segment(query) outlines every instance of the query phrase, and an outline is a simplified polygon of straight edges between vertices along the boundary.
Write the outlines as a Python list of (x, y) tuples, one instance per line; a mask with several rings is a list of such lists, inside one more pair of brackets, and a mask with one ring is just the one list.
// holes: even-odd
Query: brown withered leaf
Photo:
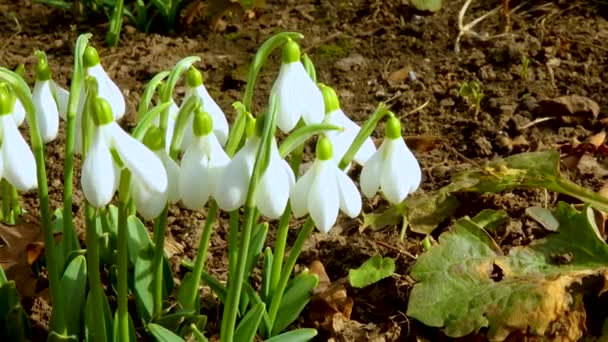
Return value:
[(21, 296), (25, 298), (32, 298), (36, 296), (36, 289), (37, 279), (29, 267), (38, 259), (44, 249), (43, 238), (40, 221), (36, 218), (27, 214), (20, 219), (16, 225), (10, 226), (0, 223), (0, 237), (2, 241), (0, 248), (0, 265), (4, 270), (8, 278), (14, 280)]
[(414, 136), (409, 136), (405, 137), (405, 141), (408, 147), (413, 151), (421, 153), (426, 152), (433, 150), (439, 146), (444, 140), (441, 136), (425, 135), (416, 135)]
[(325, 270), (323, 264), (319, 261), (313, 261), (309, 268), (311, 273), (316, 274), (319, 278), (319, 283), (313, 292), (313, 296), (309, 305), (309, 318), (325, 330), (330, 331), (336, 315), (342, 316), (344, 320), (350, 320), (351, 315), (354, 303), (353, 299), (348, 297), (346, 289), (344, 285), (348, 282), (348, 278), (344, 278), (332, 283)]
[(400, 83), (407, 79), (409, 73), (412, 67), (406, 66), (391, 73), (388, 77), (388, 81), (392, 83)]

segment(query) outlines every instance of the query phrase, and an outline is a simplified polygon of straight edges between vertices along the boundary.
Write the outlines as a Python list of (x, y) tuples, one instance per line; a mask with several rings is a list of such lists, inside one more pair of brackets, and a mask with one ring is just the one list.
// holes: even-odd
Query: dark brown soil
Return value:
[[(412, 146), (425, 172), (420, 194), (449, 184), (450, 175), (498, 157), (525, 151), (542, 150), (585, 138), (604, 129), (602, 120), (608, 113), (608, 10), (593, 1), (524, 1), (511, 15), (511, 31), (505, 35), (506, 18), (497, 12), (473, 28), (480, 37), (463, 37), (458, 55), (454, 51), (458, 27), (458, 13), (464, 1), (446, 1), (445, 8), (435, 15), (415, 12), (405, 1), (352, 0), (348, 1), (270, 1), (253, 19), (243, 20), (240, 16), (227, 17), (223, 31), (212, 31), (208, 23), (200, 18), (173, 37), (140, 33), (128, 26), (124, 28), (119, 48), (107, 48), (102, 45), (107, 25), (89, 24), (100, 20), (75, 23), (73, 15), (25, 1), (0, 0), (0, 66), (12, 68), (25, 62), (28, 80), (32, 81), (35, 62), (33, 52), (39, 49), (46, 51), (56, 80), (63, 85), (68, 83), (73, 62), (73, 45), (79, 33), (91, 32), (105, 68), (123, 90), (128, 103), (128, 114), (122, 125), (128, 128), (134, 126), (136, 105), (147, 81), (156, 73), (170, 68), (181, 58), (192, 55), (200, 56), (202, 60), (197, 66), (204, 71), (207, 88), (232, 119), (231, 103), (242, 96), (248, 64), (257, 47), (273, 33), (286, 30), (304, 33), (303, 48), (316, 64), (319, 81), (334, 87), (339, 94), (343, 110), (361, 123), (380, 101), (388, 102), (402, 120), (404, 133), (409, 136), (440, 137), (438, 145), (429, 150)], [(319, 341), (334, 337), (338, 341), (443, 340), (441, 333), (406, 318), (407, 300), (412, 281), (407, 274), (413, 256), (419, 253), (422, 236), (410, 234), (405, 241), (398, 240), (399, 228), (359, 232), (359, 221), (344, 221), (328, 235), (314, 234), (300, 260), (302, 267), (321, 259), (332, 281), (341, 279), (370, 256), (380, 254), (396, 258), (397, 275), (361, 290), (348, 289), (348, 295), (354, 299), (353, 322), (340, 332), (321, 331)], [(457, 216), (472, 215), (484, 208), (506, 209), (518, 227), (501, 243), (505, 246), (526, 244), (535, 238), (537, 227), (523, 218), (524, 208), (547, 201), (544, 191), (527, 190), (497, 195), (468, 195)], [(539, 112), (538, 101), (563, 95), (582, 95), (598, 103), (601, 109), (598, 119), (568, 123), (552, 120), (537, 124), (529, 123), (548, 114)], [(176, 208), (171, 210), (169, 239), (185, 251), (175, 259), (195, 256), (203, 214)], [(62, 155), (64, 142), (61, 138), (47, 146), (48, 178), (53, 209), (61, 206), (63, 169)], [(206, 268), (224, 280), (227, 266), (225, 230), (221, 225), (212, 238), (211, 254)], [(263, 108), (278, 65), (277, 57), (263, 72), (255, 98), (256, 109)], [(484, 95), (478, 114), (459, 94), (460, 85), (472, 81), (478, 81)], [(502, 1), (474, 1), (465, 18), (465, 24), (499, 6)], [(573, 170), (569, 174), (573, 180), (596, 191), (603, 185), (602, 177)], [(36, 301), (30, 316), (43, 336), (48, 307)], [(217, 303), (209, 297), (210, 333), (217, 332)], [(74, 214), (82, 218), (82, 194), (75, 182)], [(29, 194), (26, 208), (36, 213), (36, 200)], [(378, 204), (364, 204), (365, 212), (373, 211)], [(299, 325), (314, 326), (312, 322), (302, 319)], [(408, 70), (416, 74), (415, 81), (407, 76)], [(522, 64), (524, 59), (530, 60), (526, 71)], [(517, 1), (512, 1), (511, 8), (521, 4)]]

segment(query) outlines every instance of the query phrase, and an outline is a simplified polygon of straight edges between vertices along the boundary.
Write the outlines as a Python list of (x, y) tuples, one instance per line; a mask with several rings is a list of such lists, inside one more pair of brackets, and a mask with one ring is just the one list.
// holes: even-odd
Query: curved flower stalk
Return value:
[(322, 232), (328, 233), (335, 223), (340, 209), (351, 218), (357, 217), (361, 210), (361, 197), (354, 183), (338, 166), (333, 160), (331, 141), (326, 137), (322, 137), (317, 144), (316, 153), (317, 157), (312, 166), (297, 182), (290, 195), (291, 204), (294, 216), (299, 217), (309, 213), (317, 228)]
[[(202, 73), (192, 65), (186, 75), (186, 82), (187, 88), (184, 100), (187, 100), (191, 96), (196, 96), (201, 100), (203, 110), (210, 115), (213, 123), (213, 132), (221, 146), (225, 146), (229, 133), (229, 126), (225, 114), (211, 96), (204, 85)], [(192, 130), (188, 129), (184, 138), (184, 148), (189, 145), (192, 138)], [(189, 119), (188, 127), (192, 127), (192, 118)]]
[[(250, 119), (248, 130), (248, 137), (242, 149), (238, 151), (222, 172), (217, 184), (216, 197), (219, 208), (226, 211), (231, 211), (240, 207), (245, 203), (252, 175), (258, 149), (261, 143), (260, 133), (261, 125), (256, 125), (256, 121), (263, 122), (254, 119)], [(281, 159), (274, 137), (271, 144), (269, 163), (266, 169), (260, 178), (254, 196), (254, 201), (258, 209), (265, 216), (271, 219), (279, 218), (286, 208), (289, 193), (295, 184), (295, 178), (293, 172), (285, 160)]]
[(164, 192), (157, 192), (153, 189), (145, 185), (142, 181), (135, 177), (132, 177), (130, 187), (132, 196), (137, 209), (144, 219), (150, 220), (156, 218), (163, 210), (167, 203), (176, 203), (180, 199), (178, 185), (180, 171), (180, 167), (174, 160), (169, 157), (168, 153), (164, 147), (164, 141), (163, 134), (158, 127), (154, 126), (148, 130), (143, 142), (160, 160), (164, 166), (167, 174), (167, 186)]
[(58, 104), (54, 95), (54, 83), (51, 78), (51, 71), (45, 56), (44, 52), (37, 52), (38, 62), (36, 69), (36, 80), (32, 95), (37, 117), (37, 122), (42, 140), (46, 143), (53, 141), (57, 137), (59, 125), (59, 109)]
[[(165, 145), (164, 147), (168, 155), (170, 152), (170, 147), (174, 132), (176, 122), (179, 111), (179, 108), (173, 99), (171, 99), (169, 109), (168, 108), (167, 127), (165, 133), (164, 139)], [(154, 124), (159, 125), (160, 123), (160, 116), (157, 116), (154, 120)]]
[(308, 74), (300, 60), (300, 49), (297, 43), (290, 39), (283, 45), (282, 58), (282, 63), (278, 77), (271, 90), (271, 96), (276, 95), (278, 99), (278, 108), (277, 125), (282, 132), (287, 133), (293, 129), (302, 117), (307, 125), (323, 122), (324, 109), (323, 98), (320, 90)]
[(19, 191), (28, 191), (36, 188), (37, 184), (36, 161), (32, 151), (19, 131), (13, 113), (16, 101), (13, 93), (7, 83), (0, 83), (0, 139), (1, 143), (0, 150), (0, 177), (6, 180)]
[[(83, 164), (81, 183), (85, 197), (93, 207), (99, 208), (103, 207), (109, 203), (117, 189), (118, 180), (120, 176), (115, 167), (119, 169), (127, 168), (146, 192), (159, 194), (166, 191), (168, 184), (167, 173), (160, 159), (143, 144), (126, 133), (113, 119), (110, 103), (99, 97), (95, 101), (94, 106), (93, 121), (95, 125), (93, 139)], [(137, 208), (141, 214), (142, 206)]]
[(216, 198), (216, 191), (219, 178), (226, 165), (231, 161), (222, 148), (214, 132), (213, 125), (213, 120), (210, 114), (202, 111), (199, 107), (193, 118), (193, 138), (182, 159), (181, 166), (181, 175), (179, 181), (179, 191), (181, 200), (185, 207), (189, 209), (196, 210), (202, 208), (207, 203), (210, 198)]
[(421, 169), (416, 159), (405, 143), (401, 135), (401, 128), (399, 120), (395, 116), (388, 119), (385, 130), (385, 138), (382, 144), (378, 150), (364, 165), (360, 176), (361, 191), (366, 197), (371, 198), (380, 190), (388, 201), (393, 204), (401, 203), (407, 196), (417, 190), (421, 181)]
[[(346, 116), (340, 108), (338, 97), (333, 88), (320, 83), (319, 87), (322, 92), (325, 104), (325, 114), (326, 112), (325, 123), (343, 127), (342, 131), (330, 131), (325, 134), (332, 144), (333, 148), (333, 159), (338, 164), (354, 141), (361, 128), (356, 123)], [(352, 159), (362, 165), (373, 155), (376, 149), (372, 139), (368, 137)]]

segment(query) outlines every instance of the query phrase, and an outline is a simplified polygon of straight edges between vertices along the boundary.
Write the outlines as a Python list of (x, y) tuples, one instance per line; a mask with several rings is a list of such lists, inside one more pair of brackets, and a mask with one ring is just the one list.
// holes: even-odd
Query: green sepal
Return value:
[(385, 127), (385, 137), (392, 140), (401, 138), (401, 125), (399, 119), (393, 116), (391, 116), (387, 121)]
[(189, 88), (195, 88), (201, 86), (203, 83), (203, 75), (196, 67), (192, 66), (188, 69), (186, 76), (186, 83)]

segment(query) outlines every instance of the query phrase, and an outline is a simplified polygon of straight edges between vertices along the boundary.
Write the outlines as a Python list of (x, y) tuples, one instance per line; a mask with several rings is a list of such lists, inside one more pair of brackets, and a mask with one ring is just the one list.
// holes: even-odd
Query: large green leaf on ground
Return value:
[[(581, 304), (582, 290), (571, 287), (586, 277), (595, 276), (605, 277), (608, 273), (608, 246), (596, 236), (593, 220), (589, 222), (588, 206), (581, 214), (566, 203), (559, 203), (554, 215), (560, 223), (558, 232), (527, 246), (513, 248), (507, 256), (503, 255), (497, 245), (479, 223), (468, 218), (460, 219), (452, 230), (441, 235), (438, 244), (420, 257), (412, 269), (411, 276), (418, 282), (411, 291), (407, 314), (431, 327), (442, 327), (447, 335), (453, 337), (463, 336), (487, 327), (489, 340), (502, 341), (514, 332), (541, 336), (550, 334), (552, 338), (568, 336), (572, 341), (582, 336), (585, 316)], [(558, 323), (563, 329), (556, 331), (554, 323)]]

